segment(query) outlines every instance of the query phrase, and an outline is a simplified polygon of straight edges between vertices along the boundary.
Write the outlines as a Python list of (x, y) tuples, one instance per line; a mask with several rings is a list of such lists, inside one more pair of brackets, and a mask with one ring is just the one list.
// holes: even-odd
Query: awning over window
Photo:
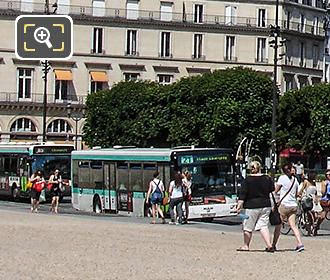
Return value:
[(56, 80), (65, 80), (69, 81), (73, 80), (72, 73), (70, 70), (54, 70), (56, 78)]
[(92, 81), (97, 82), (108, 82), (108, 78), (106, 72), (92, 71), (90, 73), (92, 80)]

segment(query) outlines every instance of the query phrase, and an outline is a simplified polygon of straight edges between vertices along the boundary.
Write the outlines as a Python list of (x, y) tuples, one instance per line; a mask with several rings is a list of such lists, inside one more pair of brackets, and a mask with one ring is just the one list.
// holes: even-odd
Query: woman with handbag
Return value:
[(268, 226), (271, 209), (270, 193), (274, 190), (274, 184), (269, 176), (261, 174), (261, 165), (258, 161), (253, 161), (250, 166), (251, 168), (251, 175), (246, 178), (239, 193), (239, 199), (237, 207), (238, 214), (242, 208), (246, 209), (245, 212), (248, 218), (243, 220), (243, 229), (244, 245), (237, 249), (237, 251), (248, 251), (249, 249), (253, 230), (259, 231), (266, 245), (266, 252), (274, 252), (272, 248)]
[(45, 185), (45, 181), (41, 171), (39, 170), (38, 170), (34, 173), (33, 173), (30, 179), (31, 184), (32, 182), (32, 187), (30, 191), (31, 199), (31, 212), (33, 212), (37, 213), (38, 211), (39, 202), (40, 194)]
[[(296, 252), (300, 252), (304, 250), (304, 246), (302, 242), (300, 233), (296, 225), (296, 215), (298, 207), (297, 200), (299, 183), (295, 176), (292, 176), (292, 164), (288, 163), (283, 166), (282, 170), (284, 174), (280, 176), (275, 186), (275, 193), (280, 192), (279, 210), (281, 217), (282, 221), (287, 221), (293, 232), (296, 238), (297, 244), (295, 250)], [(276, 247), (276, 243), (272, 245)]]
[(146, 204), (149, 204), (149, 200), (150, 200), (152, 207), (152, 214), (153, 218), (151, 223), (156, 225), (156, 213), (157, 211), (162, 219), (162, 223), (164, 224), (166, 223), (163, 212), (160, 207), (162, 205), (163, 201), (164, 185), (162, 181), (157, 177), (159, 177), (159, 173), (160, 172), (156, 171), (153, 175), (153, 180), (150, 181), (146, 200)]
[(319, 229), (327, 214), (330, 210), (330, 169), (327, 169), (325, 173), (325, 179), (321, 184), (321, 192), (322, 196), (320, 200), (320, 204), (322, 208), (322, 212), (320, 214), (318, 219), (317, 224), (314, 230), (314, 235), (316, 236)]

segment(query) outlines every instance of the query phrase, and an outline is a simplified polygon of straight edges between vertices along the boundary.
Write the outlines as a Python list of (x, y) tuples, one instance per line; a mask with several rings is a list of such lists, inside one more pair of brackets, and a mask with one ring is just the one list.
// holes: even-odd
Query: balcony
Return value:
[[(17, 92), (0, 92), (0, 106), (13, 105), (17, 107), (23, 106), (26, 107), (41, 107), (43, 104), (43, 93), (32, 93), (30, 98), (19, 98)], [(47, 107), (53, 107), (57, 108), (66, 107), (69, 103), (79, 107), (84, 105), (86, 100), (86, 96), (69, 95), (64, 99), (55, 99), (55, 94), (47, 94)]]
[[(219, 15), (211, 15), (203, 14), (202, 22), (195, 22), (194, 14), (185, 13), (181, 12), (177, 13), (171, 13), (171, 16), (165, 16), (159, 11), (154, 11), (142, 10), (134, 11), (134, 18), (130, 17), (127, 9), (105, 8), (97, 8), (98, 13), (93, 12), (93, 7), (89, 6), (82, 6), (73, 5), (69, 6), (61, 6), (57, 11), (58, 14), (64, 13), (70, 15), (74, 18), (81, 19), (90, 19), (88, 20), (103, 19), (110, 20), (118, 22), (123, 21), (133, 23), (139, 21), (144, 21), (162, 24), (190, 24), (198, 26), (198, 27), (212, 25), (234, 27), (239, 27), (264, 29), (267, 30), (270, 24), (274, 24), (274, 20), (270, 19), (261, 21), (256, 18), (250, 17), (242, 17)], [(21, 14), (22, 13), (43, 14), (45, 6), (43, 3), (35, 3), (28, 6), (28, 9), (22, 7), (20, 1), (0, 1), (0, 10), (7, 13)], [(324, 32), (323, 28), (319, 27), (315, 31), (315, 27), (311, 25), (300, 26), (300, 23), (296, 22), (292, 22), (282, 21), (280, 24), (283, 30), (290, 30), (299, 32), (319, 35), (323, 36)], [(52, 10), (51, 4), (49, 9)]]

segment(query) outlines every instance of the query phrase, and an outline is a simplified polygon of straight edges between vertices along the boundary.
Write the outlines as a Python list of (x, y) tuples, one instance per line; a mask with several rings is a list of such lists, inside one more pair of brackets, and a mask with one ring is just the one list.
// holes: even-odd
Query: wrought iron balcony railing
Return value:
[[(216, 25), (244, 27), (268, 29), (270, 24), (274, 24), (274, 20), (270, 19), (261, 19), (250, 17), (242, 17), (219, 15), (211, 15), (205, 14), (196, 22), (195, 14), (180, 12), (165, 13), (160, 11), (136, 10), (132, 10), (112, 8), (94, 8), (90, 6), (79, 6), (75, 5), (65, 6), (58, 6), (57, 14), (67, 14), (75, 16), (98, 17), (110, 18), (118, 20), (123, 20), (136, 21), (140, 20), (147, 21), (181, 23), (187, 23), (199, 25), (207, 24), (208, 25)], [(34, 3), (26, 2), (23, 6), (20, 1), (0, 1), (0, 9), (10, 11), (15, 11), (19, 13), (33, 13), (37, 14), (44, 13), (45, 4), (41, 3)], [(299, 22), (287, 21), (283, 20), (280, 25), (282, 29), (289, 30), (318, 35), (323, 35), (324, 31), (322, 27), (316, 27), (312, 25), (305, 24), (302, 27)], [(49, 10), (52, 10), (51, 5)]]
[[(0, 103), (6, 103), (31, 104), (29, 105), (42, 104), (43, 102), (43, 93), (31, 93), (30, 97), (19, 97), (19, 94), (16, 92), (0, 92)], [(85, 104), (86, 98), (86, 96), (76, 95), (67, 95), (67, 96), (63, 98), (59, 98), (53, 94), (47, 94), (47, 103), (51, 105), (51, 104), (55, 105), (66, 104), (71, 103), (69, 104), (74, 104), (81, 105)]]

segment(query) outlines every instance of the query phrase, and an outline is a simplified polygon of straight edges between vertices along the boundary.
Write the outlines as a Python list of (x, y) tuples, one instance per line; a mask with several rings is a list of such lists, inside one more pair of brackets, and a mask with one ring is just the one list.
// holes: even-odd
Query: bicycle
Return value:
[[(308, 218), (308, 211), (305, 212), (302, 207), (300, 201), (298, 201), (298, 208), (296, 216), (296, 224), (301, 233), (305, 236), (310, 236), (314, 231), (315, 225), (310, 223), (309, 219)], [(289, 234), (289, 233), (291, 230), (291, 228), (287, 221), (285, 222), (283, 222), (281, 228), (281, 233), (285, 235)]]

